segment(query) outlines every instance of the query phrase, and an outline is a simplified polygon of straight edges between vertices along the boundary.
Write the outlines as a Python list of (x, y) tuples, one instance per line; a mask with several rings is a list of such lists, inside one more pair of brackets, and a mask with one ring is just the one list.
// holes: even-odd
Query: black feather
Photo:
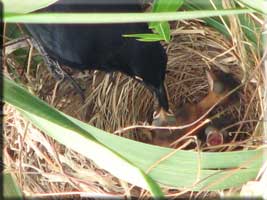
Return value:
[[(131, 23), (127, 24), (25, 24), (30, 33), (43, 47), (49, 56), (60, 63), (76, 69), (96, 69), (108, 72), (117, 71), (123, 72), (129, 76), (133, 77), (137, 76), (141, 78), (146, 86), (154, 91), (161, 107), (168, 111), (168, 102), (164, 86), (164, 82), (166, 69), (167, 57), (166, 53), (160, 42), (140, 42), (133, 38), (126, 38), (121, 36), (125, 34), (146, 33), (152, 33), (148, 27), (147, 23)], [(61, 0), (56, 3), (36, 12), (62, 12), (66, 13), (73, 12), (142, 12), (142, 7), (138, 0)]]

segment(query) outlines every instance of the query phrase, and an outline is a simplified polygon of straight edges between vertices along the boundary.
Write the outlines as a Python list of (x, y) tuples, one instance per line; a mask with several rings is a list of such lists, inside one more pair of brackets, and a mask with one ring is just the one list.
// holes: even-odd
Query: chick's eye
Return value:
[(216, 129), (212, 126), (208, 126), (205, 130), (205, 134), (207, 135), (215, 130)]

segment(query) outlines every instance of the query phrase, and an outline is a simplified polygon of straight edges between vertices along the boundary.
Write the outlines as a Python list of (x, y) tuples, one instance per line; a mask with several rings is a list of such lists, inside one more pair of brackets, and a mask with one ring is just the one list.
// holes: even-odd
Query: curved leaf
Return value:
[(267, 1), (265, 0), (237, 0), (235, 1), (239, 1), (249, 7), (256, 10), (257, 11), (264, 14), (267, 14)]
[(19, 86), (14, 82), (4, 77), (4, 93), (3, 97), (4, 101), (14, 106), (25, 116), (39, 128), (59, 142), (69, 147), (91, 159), (97, 164), (116, 176), (124, 180), (148, 190), (156, 197), (162, 197), (163, 195), (158, 185), (139, 168), (122, 156), (115, 152), (105, 145), (95, 139), (95, 137), (71, 120), (67, 118), (61, 113), (54, 109), (44, 102), (31, 95), (23, 88)]
[(10, 13), (23, 14), (31, 12), (48, 6), (56, 2), (58, 0), (39, 0), (41, 1), (35, 0), (2, 0), (2, 1), (4, 5), (4, 12), (6, 13)]
[[(165, 148), (138, 142), (110, 134), (57, 111), (46, 104), (37, 98), (31, 95), (11, 81), (5, 78), (4, 81), (4, 101), (13, 105), (19, 110), (40, 129), (61, 143), (71, 148), (96, 162), (101, 167), (112, 173), (114, 175), (126, 181), (150, 190), (156, 197), (161, 195), (157, 185), (153, 183), (152, 179), (163, 185), (182, 188), (187, 188), (194, 191), (198, 191), (203, 189), (210, 190), (224, 189), (240, 185), (256, 177), (262, 162), (263, 149), (245, 151), (210, 153), (200, 153), (189, 151), (177, 151), (169, 148)], [(171, 153), (174, 154), (151, 168), (157, 162)], [(148, 177), (144, 176), (144, 172), (148, 173)]]
[(23, 200), (23, 196), (18, 184), (13, 174), (12, 173), (2, 172), (1, 177), (1, 178), (3, 181), (3, 195), (4, 199), (14, 199)]

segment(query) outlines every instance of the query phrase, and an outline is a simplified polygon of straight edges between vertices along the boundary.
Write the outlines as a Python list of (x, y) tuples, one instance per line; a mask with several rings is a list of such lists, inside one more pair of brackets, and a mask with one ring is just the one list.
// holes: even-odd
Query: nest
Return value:
[[(216, 106), (211, 115), (221, 114), (220, 116), (231, 119), (231, 124), (227, 124), (231, 127), (231, 145), (235, 149), (256, 147), (255, 140), (263, 133), (260, 121), (262, 115), (261, 86), (261, 75), (259, 69), (255, 68), (255, 63), (246, 63), (231, 42), (212, 28), (204, 26), (200, 21), (172, 23), (173, 29), (172, 33), (173, 39), (169, 44), (164, 44), (168, 54), (168, 63), (166, 79), (166, 85), (169, 96), (170, 108), (174, 110), (185, 103), (197, 103), (208, 93), (208, 84), (205, 74), (206, 70), (230, 72), (236, 80), (245, 84), (238, 92), (239, 100), (235, 103), (225, 106)], [(76, 191), (80, 196), (86, 190), (86, 194), (121, 195), (144, 196), (149, 194), (133, 186), (130, 191), (130, 186), (114, 177), (105, 171), (99, 168), (92, 162), (44, 135), (30, 123), (25, 120), (11, 107), (6, 104), (5, 109), (6, 114), (5, 121), (5, 162), (10, 170), (19, 171), (17, 177), (25, 195), (41, 195), (47, 193), (67, 192), (74, 197)], [(69, 84), (56, 82), (42, 63), (36, 67), (32, 67), (29, 74), (25, 73), (22, 79), (31, 91), (61, 111), (94, 126), (112, 133), (132, 125), (146, 125), (151, 123), (154, 110), (154, 106), (151, 102), (155, 100), (151, 93), (140, 83), (120, 73), (105, 74), (99, 71), (90, 71), (80, 72), (71, 70), (72, 77), (85, 89), (85, 103)], [(149, 132), (139, 128), (128, 131), (121, 131), (121, 136), (137, 140), (149, 141)], [(216, 151), (227, 150), (225, 146), (217, 147)], [(209, 148), (203, 144), (206, 151), (214, 151), (214, 148)], [(168, 193), (170, 191), (167, 187), (164, 192)], [(251, 75), (248, 79), (244, 79), (247, 75)]]

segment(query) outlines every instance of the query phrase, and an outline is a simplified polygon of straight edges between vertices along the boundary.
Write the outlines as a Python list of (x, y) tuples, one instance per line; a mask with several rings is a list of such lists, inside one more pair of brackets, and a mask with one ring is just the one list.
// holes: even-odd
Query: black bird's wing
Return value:
[[(129, 23), (127, 24), (26, 24), (27, 28), (32, 35), (43, 47), (49, 56), (60, 63), (76, 69), (96, 69), (108, 72), (113, 71), (120, 71), (132, 77), (140, 77), (148, 88), (154, 91), (161, 107), (168, 111), (168, 102), (164, 86), (164, 82), (167, 59), (166, 52), (159, 42), (140, 42), (133, 38), (125, 38), (121, 36), (125, 34), (146, 33), (151, 33), (151, 31), (146, 23)], [(58, 2), (36, 12), (63, 12), (65, 13), (80, 12), (143, 12), (139, 0), (59, 0)]]
[[(99, 68), (106, 71), (113, 71), (112, 66), (105, 66), (110, 59), (125, 46), (126, 40), (135, 40), (122, 37), (123, 34), (140, 33), (149, 31), (146, 24), (67, 24), (26, 24), (27, 28), (34, 38), (38, 40), (50, 56), (61, 63), (71, 67), (80, 69), (91, 68)], [(69, 0), (62, 0), (44, 9), (37, 11), (38, 12), (66, 12), (64, 13), (77, 12), (141, 12), (141, 7), (137, 0), (129, 0), (125, 1), (121, 0), (75, 0), (77, 1)]]

